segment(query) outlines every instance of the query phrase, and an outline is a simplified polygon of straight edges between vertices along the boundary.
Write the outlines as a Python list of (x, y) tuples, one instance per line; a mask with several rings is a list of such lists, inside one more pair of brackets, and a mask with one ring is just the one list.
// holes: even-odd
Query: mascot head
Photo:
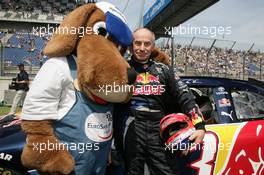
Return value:
[(128, 100), (131, 95), (132, 88), (130, 87), (134, 82), (136, 78), (136, 74), (134, 70), (132, 70), (122, 55), (125, 53), (127, 46), (130, 46), (132, 42), (132, 34), (123, 15), (116, 7), (109, 3), (105, 2), (100, 2), (96, 3), (88, 4), (79, 7), (67, 15), (58, 28), (51, 39), (47, 44), (44, 50), (44, 54), (51, 58), (66, 56), (74, 53), (77, 57), (77, 84), (80, 90), (92, 99), (96, 101), (121, 102)]

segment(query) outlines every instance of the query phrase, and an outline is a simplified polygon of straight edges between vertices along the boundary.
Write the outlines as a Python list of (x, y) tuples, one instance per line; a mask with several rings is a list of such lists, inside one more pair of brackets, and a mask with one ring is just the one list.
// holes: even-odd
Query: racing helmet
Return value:
[(161, 137), (168, 147), (169, 146), (170, 148), (174, 148), (177, 146), (178, 149), (181, 149), (184, 145), (185, 149), (186, 147), (189, 143), (189, 141), (188, 139), (190, 136), (195, 130), (195, 128), (192, 123), (188, 116), (182, 113), (174, 113), (166, 116), (160, 121), (160, 133)]

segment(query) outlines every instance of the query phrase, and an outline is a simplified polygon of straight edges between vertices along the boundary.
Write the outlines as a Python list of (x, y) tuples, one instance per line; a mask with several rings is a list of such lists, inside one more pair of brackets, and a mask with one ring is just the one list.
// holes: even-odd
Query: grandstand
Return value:
[(4, 47), (3, 51), (4, 63), (5, 67), (15, 66), (21, 62), (22, 62), (26, 65), (29, 65), (38, 66), (43, 63), (43, 59), (41, 54), (42, 50), (48, 39), (48, 37), (45, 37), (37, 36), (30, 34), (18, 33), (10, 34), (6, 34), (3, 38), (3, 34), (1, 32), (0, 38), (2, 43)]
[(59, 23), (63, 18), (63, 17), (75, 8), (85, 3), (93, 2), (95, 1), (80, 0), (76, 2), (75, 0), (39, 0), (41, 1), (35, 0), (2, 0), (0, 3), (0, 18), (1, 20), (10, 21), (22, 21), (26, 22), (47, 23)]
[(41, 33), (33, 29), (39, 29), (40, 27), (44, 27), (48, 28), (51, 27), (55, 28), (63, 20), (64, 16), (75, 8), (85, 3), (95, 2), (94, 1), (80, 0), (76, 2), (75, 0), (40, 0), (42, 1), (34, 0), (2, 0), (0, 3), (0, 30), (1, 52), (1, 60), (3, 65), (5, 69), (5, 73), (13, 73), (7, 70), (10, 70), (19, 63), (22, 62), (27, 66), (34, 67), (40, 67), (47, 58), (42, 55), (42, 50), (44, 46), (51, 36), (45, 33)]
[[(50, 38), (51, 36), (46, 33), (41, 33), (33, 29), (44, 27), (57, 27), (59, 23), (63, 20), (64, 16), (77, 7), (85, 3), (94, 2), (93, 0), (89, 1), (85, 0), (78, 0), (77, 2), (74, 0), (0, 0), (0, 66), (1, 73), (0, 78), (0, 103), (5, 99), (4, 94), (10, 94), (11, 90), (8, 90), (8, 85), (13, 77), (15, 77), (18, 70), (16, 65), (23, 62), (25, 64), (25, 68), (30, 75), (32, 80), (40, 67), (48, 58), (41, 53), (46, 43)], [(7, 96), (9, 100), (10, 95)], [(7, 101), (12, 101), (12, 99)]]
[[(222, 77), (227, 77), (239, 79), (243, 79), (243, 73), (251, 77), (258, 79), (262, 79), (262, 70), (261, 70), (264, 65), (262, 61), (264, 58), (264, 54), (259, 51), (252, 51), (248, 53), (244, 50), (236, 50), (227, 48), (213, 47), (209, 54), (209, 48), (201, 46), (193, 45), (191, 46), (178, 43), (175, 46), (174, 50), (176, 61), (176, 66), (178, 70), (181, 75), (197, 75), (201, 76), (204, 75), (208, 75)], [(159, 47), (163, 50), (169, 55), (171, 55), (171, 48), (168, 44), (167, 47), (164, 43), (160, 43)], [(243, 66), (243, 59), (244, 61), (245, 66)], [(207, 60), (207, 55), (209, 58)]]
[(78, 0), (77, 2), (74, 0), (39, 0), (41, 1), (35, 0), (0, 0), (0, 30), (2, 29), (9, 30), (13, 28), (13, 27), (17, 30), (21, 31), (22, 30), (28, 31), (34, 26), (47, 26), (47, 24), (54, 26), (58, 25), (63, 19), (66, 14), (67, 14), (75, 8), (85, 3), (95, 2), (92, 0)]

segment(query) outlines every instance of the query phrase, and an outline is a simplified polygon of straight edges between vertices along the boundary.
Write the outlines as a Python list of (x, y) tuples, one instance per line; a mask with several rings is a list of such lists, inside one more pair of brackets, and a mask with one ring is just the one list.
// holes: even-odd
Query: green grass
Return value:
[[(11, 107), (5, 106), (0, 106), (0, 116), (3, 115), (5, 115), (9, 113)], [(16, 111), (17, 112), (21, 110), (21, 109), (19, 106)]]
[(10, 109), (10, 107), (8, 107), (2, 106), (4, 107), (0, 107), (0, 115), (4, 115), (8, 113)]

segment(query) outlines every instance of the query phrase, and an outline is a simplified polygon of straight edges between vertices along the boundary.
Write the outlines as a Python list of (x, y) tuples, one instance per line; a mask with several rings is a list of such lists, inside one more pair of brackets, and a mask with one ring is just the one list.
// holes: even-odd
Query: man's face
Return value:
[(19, 70), (19, 71), (23, 71), (24, 70), (24, 66), (18, 66)]
[(154, 48), (154, 38), (153, 34), (150, 31), (142, 29), (137, 31), (133, 34), (133, 48), (132, 46), (134, 56), (135, 56), (138, 61), (142, 61), (143, 62), (148, 60)]

